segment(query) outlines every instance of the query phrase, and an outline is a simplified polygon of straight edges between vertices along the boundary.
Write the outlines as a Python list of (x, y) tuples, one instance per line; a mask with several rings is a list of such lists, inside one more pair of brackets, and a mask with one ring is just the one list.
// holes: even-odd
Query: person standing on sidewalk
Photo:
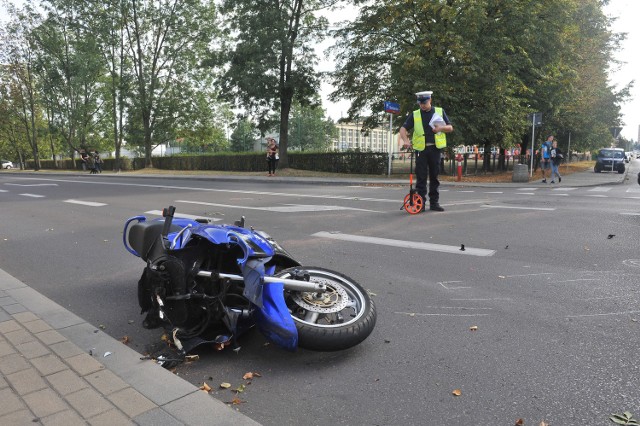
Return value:
[(550, 152), (552, 148), (552, 145), (554, 137), (553, 135), (549, 135), (546, 141), (542, 143), (541, 152), (541, 168), (542, 174), (543, 180), (542, 178), (542, 183), (547, 183), (546, 176), (547, 171), (551, 171), (551, 161)]
[[(432, 106), (431, 99), (432, 91), (416, 92), (419, 109), (409, 114), (399, 132), (399, 136), (405, 149), (410, 147), (415, 151), (416, 159), (416, 190), (423, 200), (423, 212), (425, 208), (427, 195), (427, 175), (429, 179), (429, 187), (428, 196), (431, 211), (444, 211), (439, 202), (439, 183), (438, 179), (442, 149), (446, 148), (446, 133), (452, 132), (453, 128), (444, 110), (440, 107)], [(410, 141), (407, 133), (413, 129), (412, 139)]]
[(562, 151), (557, 146), (557, 142), (555, 139), (552, 143), (552, 147), (550, 151), (551, 165), (551, 184), (555, 183), (554, 178), (556, 175), (558, 178), (558, 183), (562, 182), (561, 181), (561, 177), (559, 173), (559, 166), (562, 161), (564, 157)]
[(275, 176), (275, 172), (277, 167), (277, 163), (279, 159), (278, 146), (274, 138), (267, 138), (267, 151), (268, 175), (270, 177)]

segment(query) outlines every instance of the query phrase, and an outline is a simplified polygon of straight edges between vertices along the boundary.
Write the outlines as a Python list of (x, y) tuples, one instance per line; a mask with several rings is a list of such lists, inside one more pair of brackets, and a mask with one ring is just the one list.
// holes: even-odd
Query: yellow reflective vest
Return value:
[[(414, 126), (412, 140), (413, 149), (416, 150), (421, 151), (425, 149), (426, 142), (424, 128), (421, 115), (421, 110), (417, 110), (413, 112)], [(443, 132), (439, 132), (435, 134), (435, 144), (436, 148), (441, 149), (446, 147), (446, 134)], [(437, 114), (443, 117), (443, 109), (440, 107), (434, 107)]]

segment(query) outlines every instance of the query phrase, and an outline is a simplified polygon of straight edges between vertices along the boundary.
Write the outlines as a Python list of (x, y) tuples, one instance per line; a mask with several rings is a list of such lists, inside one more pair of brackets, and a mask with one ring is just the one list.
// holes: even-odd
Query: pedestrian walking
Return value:
[(542, 143), (541, 152), (541, 169), (543, 180), (542, 178), (542, 183), (547, 183), (546, 175), (547, 171), (551, 172), (551, 160), (550, 153), (554, 137), (553, 135), (549, 135), (546, 141)]
[(554, 184), (555, 175), (558, 179), (558, 183), (562, 182), (561, 181), (561, 177), (559, 173), (559, 166), (565, 156), (557, 145), (557, 141), (555, 139), (552, 143), (552, 147), (550, 151), (551, 165), (551, 183)]
[(271, 177), (275, 176), (278, 160), (279, 162), (279, 155), (278, 150), (279, 148), (274, 138), (269, 137), (267, 140), (267, 154), (268, 172), (268, 176)]
[[(432, 91), (425, 91), (416, 93), (419, 109), (409, 114), (399, 132), (399, 136), (405, 149), (410, 147), (415, 151), (416, 161), (416, 192), (424, 199), (422, 212), (426, 207), (426, 200), (428, 195), (430, 210), (435, 211), (444, 211), (439, 202), (439, 182), (438, 177), (440, 169), (441, 152), (446, 146), (446, 133), (452, 132), (453, 128), (443, 108), (432, 106)], [(413, 129), (411, 141), (407, 133)], [(427, 194), (427, 176), (429, 180), (429, 189)]]
[(88, 170), (88, 153), (87, 155), (86, 151), (82, 150), (81, 152), (80, 150), (80, 155), (82, 170), (84, 171)]
[(89, 168), (90, 172), (90, 174), (97, 174), (96, 168), (95, 159), (93, 155), (88, 155), (87, 158), (87, 167)]

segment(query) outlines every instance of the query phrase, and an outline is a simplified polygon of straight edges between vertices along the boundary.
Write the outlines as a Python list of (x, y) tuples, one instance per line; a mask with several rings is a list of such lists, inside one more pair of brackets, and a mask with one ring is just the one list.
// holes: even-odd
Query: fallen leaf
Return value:
[(244, 392), (245, 388), (245, 386), (246, 385), (242, 384), (237, 388), (233, 390), (237, 393), (241, 393)]
[(243, 379), (246, 380), (252, 379), (253, 378), (253, 374), (252, 372), (248, 372), (243, 375)]
[(207, 392), (211, 391), (212, 388), (205, 382), (203, 382), (203, 384), (200, 388), (200, 389), (205, 391)]
[(515, 426), (520, 426), (524, 425), (524, 419), (521, 418), (516, 421)]
[(199, 360), (199, 355), (186, 355), (185, 357), (185, 361), (190, 361), (190, 362)]
[(230, 388), (231, 386), (231, 384), (226, 382), (224, 382), (220, 384), (220, 387), (226, 389)]
[(238, 396), (234, 397), (232, 401), (231, 400), (231, 404), (236, 405), (246, 402), (241, 400), (237, 397)]
[(258, 372), (253, 372), (254, 377), (262, 377), (260, 373)]
[(99, 324), (99, 328), (103, 330), (106, 329), (106, 326), (101, 324), (100, 326)]
[(167, 344), (170, 340), (169, 336), (166, 333), (161, 336), (161, 341), (167, 342)]
[(455, 396), (459, 396), (461, 395), (461, 391), (460, 389), (456, 389), (452, 391), (452, 394)]
[(476, 331), (478, 330), (478, 326), (471, 326), (470, 329), (470, 331)]
[(130, 340), (129, 336), (124, 336), (121, 340), (122, 343), (125, 344), (129, 344)]
[(540, 426), (549, 426), (549, 424), (547, 422), (543, 421), (541, 421), (539, 425)]

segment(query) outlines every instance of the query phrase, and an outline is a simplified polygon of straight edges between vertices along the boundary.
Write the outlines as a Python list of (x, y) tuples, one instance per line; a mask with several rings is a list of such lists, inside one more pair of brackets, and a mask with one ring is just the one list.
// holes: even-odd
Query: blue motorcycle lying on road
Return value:
[(122, 241), (129, 252), (147, 262), (138, 284), (138, 299), (142, 312), (147, 314), (143, 323), (144, 328), (166, 327), (171, 330), (175, 345), (184, 355), (202, 343), (210, 343), (219, 348), (230, 345), (238, 349), (237, 336), (255, 325), (269, 340), (291, 351), (299, 347), (319, 351), (335, 351), (349, 348), (362, 342), (373, 330), (376, 320), (375, 306), (368, 292), (359, 284), (342, 274), (323, 268), (302, 266), (272, 238), (264, 232), (245, 228), (244, 217), (233, 225), (213, 225), (206, 219), (191, 220), (174, 216), (176, 207), (171, 206), (163, 210), (163, 218), (148, 221), (145, 216), (136, 216), (126, 220)]

